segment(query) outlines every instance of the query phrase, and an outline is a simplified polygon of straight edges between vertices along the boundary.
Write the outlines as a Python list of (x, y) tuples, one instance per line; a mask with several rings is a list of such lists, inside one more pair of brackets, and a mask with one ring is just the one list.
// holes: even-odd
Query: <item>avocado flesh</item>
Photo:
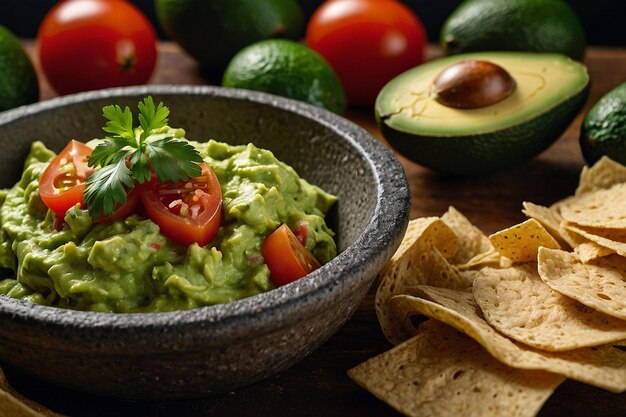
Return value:
[[(466, 175), (483, 174), (497, 171), (522, 162), (545, 149), (563, 133), (584, 104), (588, 93), (589, 77), (584, 66), (562, 55), (515, 52), (486, 52), (459, 55), (438, 59), (408, 71), (393, 79), (381, 90), (375, 105), (376, 116), (384, 136), (395, 149), (414, 161), (437, 171)], [(510, 73), (517, 82), (516, 90), (512, 95), (498, 103), (483, 108), (467, 110), (451, 108), (438, 103), (430, 94), (432, 82), (440, 71), (452, 64), (465, 59), (474, 59), (490, 61), (502, 67)]]

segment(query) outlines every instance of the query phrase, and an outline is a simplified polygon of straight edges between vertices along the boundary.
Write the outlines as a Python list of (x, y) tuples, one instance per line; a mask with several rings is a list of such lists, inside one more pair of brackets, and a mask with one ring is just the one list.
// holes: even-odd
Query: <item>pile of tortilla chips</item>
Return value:
[[(626, 167), (604, 158), (591, 168), (584, 168), (575, 195), (548, 207), (524, 203), (524, 211), (529, 220), (486, 237), (452, 206), (442, 217), (421, 218), (411, 221), (401, 246), (381, 272), (381, 283), (376, 296), (376, 310), (384, 334), (396, 347), (349, 370), (352, 379), (400, 412), (412, 416), (486, 415), (495, 416), (535, 416), (558, 385), (568, 378), (618, 393), (626, 391), (626, 352), (618, 347), (626, 345)], [(430, 320), (418, 322), (416, 316), (428, 316)]]

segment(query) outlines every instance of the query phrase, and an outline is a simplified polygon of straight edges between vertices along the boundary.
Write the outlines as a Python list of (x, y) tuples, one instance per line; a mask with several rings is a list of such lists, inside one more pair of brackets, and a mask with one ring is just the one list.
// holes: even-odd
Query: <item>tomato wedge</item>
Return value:
[(47, 207), (60, 217), (64, 217), (68, 209), (79, 203), (83, 205), (83, 193), (85, 189), (85, 180), (94, 170), (87, 165), (88, 158), (91, 154), (92, 150), (89, 146), (75, 140), (71, 140), (66, 146), (50, 163), (40, 178), (39, 187), (39, 193), (42, 200)]
[(285, 223), (279, 227), (266, 238), (262, 246), (262, 252), (266, 263), (270, 271), (270, 278), (276, 286), (282, 286), (301, 278), (320, 267), (320, 264), (310, 251), (305, 247)]
[[(83, 194), (86, 186), (85, 181), (87, 177), (93, 173), (94, 169), (88, 166), (88, 161), (93, 149), (79, 141), (71, 140), (66, 146), (50, 163), (40, 178), (39, 193), (42, 200), (47, 207), (54, 212), (57, 217), (55, 228), (59, 230), (63, 227), (63, 219), (68, 209), (79, 203), (84, 206)], [(139, 193), (135, 188), (128, 191), (126, 204), (116, 206), (113, 213), (107, 216), (100, 216), (96, 222), (109, 223), (128, 216), (135, 212), (139, 203)]]
[(164, 183), (159, 182), (156, 178), (141, 186), (141, 199), (148, 217), (160, 227), (162, 233), (175, 242), (185, 246), (195, 243), (203, 246), (212, 241), (218, 231), (221, 218), (222, 196), (220, 185), (214, 171), (205, 163), (201, 163), (202, 172), (200, 176), (185, 181)]

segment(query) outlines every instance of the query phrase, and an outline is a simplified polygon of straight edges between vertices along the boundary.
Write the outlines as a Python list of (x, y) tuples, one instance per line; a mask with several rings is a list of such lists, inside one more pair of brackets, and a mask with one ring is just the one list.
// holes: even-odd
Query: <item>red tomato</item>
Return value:
[(312, 16), (307, 27), (306, 39), (308, 46), (322, 55), (330, 64), (336, 72), (344, 87), (348, 100), (351, 104), (364, 105), (372, 104), (381, 88), (390, 80), (399, 74), (423, 62), (426, 34), (422, 24), (416, 15), (404, 5), (394, 0), (334, 0), (323, 3)]
[(268, 236), (265, 240), (262, 247), (262, 251), (264, 259), (270, 271), (270, 277), (273, 283), (277, 286), (282, 286), (303, 277), (321, 266), (309, 250), (304, 247), (287, 225), (283, 224)]
[(154, 69), (156, 61), (156, 32), (145, 16), (126, 0), (66, 0), (60, 2), (50, 10), (40, 26), (38, 35), (39, 53), (42, 69), (53, 88), (61, 94), (118, 86), (142, 84), (147, 82)]
[(163, 233), (173, 241), (182, 245), (189, 245), (195, 242), (202, 246), (212, 241), (218, 231), (221, 218), (222, 196), (220, 185), (214, 171), (205, 163), (201, 163), (202, 174), (190, 180), (173, 183), (162, 183), (155, 179), (141, 186), (141, 198), (148, 217), (158, 225)]
[[(56, 214), (55, 229), (60, 230), (63, 226), (63, 219), (68, 209), (79, 203), (84, 206), (83, 194), (85, 190), (85, 179), (95, 171), (87, 163), (92, 151), (90, 147), (73, 139), (50, 163), (40, 178), (39, 187), (39, 194), (45, 205)], [(138, 193), (134, 188), (128, 192), (126, 204), (118, 205), (110, 216), (101, 216), (97, 221), (107, 223), (112, 222), (128, 216), (136, 211), (139, 201)]]
[(42, 175), (39, 182), (39, 193), (41, 198), (45, 205), (59, 217), (64, 217), (67, 210), (78, 203), (83, 204), (83, 193), (85, 189), (85, 180), (94, 170), (87, 165), (88, 158), (93, 150), (88, 146), (73, 139), (50, 163)]

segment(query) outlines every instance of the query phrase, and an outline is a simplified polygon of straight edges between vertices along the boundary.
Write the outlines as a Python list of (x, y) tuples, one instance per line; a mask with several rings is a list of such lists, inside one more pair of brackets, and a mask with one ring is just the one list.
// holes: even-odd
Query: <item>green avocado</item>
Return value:
[(39, 304), (89, 311), (132, 313), (186, 309), (229, 302), (274, 289), (261, 249), (265, 237), (282, 224), (286, 224), (293, 230), (306, 225), (305, 245), (322, 264), (332, 260), (337, 251), (332, 232), (325, 223), (324, 215), (337, 199), (299, 177), (293, 168), (276, 159), (270, 151), (258, 148), (251, 144), (234, 146), (212, 140), (205, 143), (191, 142), (214, 171), (222, 188), (223, 222), (215, 239), (207, 246), (181, 246), (169, 240), (151, 220), (137, 214), (109, 224), (92, 222), (88, 212), (77, 205), (66, 212), (64, 228), (57, 230), (55, 215), (43, 204), (39, 194), (39, 178), (55, 154), (36, 141), (27, 159), (21, 180), (13, 187), (0, 193), (2, 227), (0, 231), (0, 269), (5, 279), (0, 280), (0, 294)]
[(626, 82), (611, 90), (596, 103), (587, 114), (581, 129), (580, 143), (583, 154), (586, 160), (590, 165), (597, 161), (601, 156), (606, 155), (622, 164), (626, 164)]
[(39, 88), (36, 73), (30, 60), (18, 40), (9, 30), (0, 25), (0, 111), (6, 110), (23, 105), (35, 102), (39, 99)]
[(305, 21), (302, 9), (295, 0), (155, 0), (155, 6), (159, 22), (170, 37), (179, 44), (200, 63), (204, 71), (220, 74), (237, 51), (250, 44), (260, 40), (279, 37), (297, 39), (303, 34)]
[(241, 88), (267, 92), (307, 102), (340, 114), (345, 110), (346, 100), (341, 83), (332, 68), (319, 54), (307, 47), (297, 42), (284, 39), (271, 39), (254, 43), (239, 51), (231, 61), (225, 71), (222, 84), (227, 87)]
[[(548, 147), (563, 133), (585, 103), (589, 88), (589, 76), (584, 66), (562, 55), (515, 52), (485, 52), (446, 57), (431, 61), (408, 71), (391, 80), (380, 92), (375, 103), (376, 118), (384, 136), (395, 149), (413, 161), (437, 171), (459, 175), (477, 175), (495, 172), (525, 161)], [(433, 82), (443, 70), (454, 64), (468, 60), (479, 60), (496, 64), (508, 72), (517, 84), (512, 94), (498, 102), (481, 108), (461, 109), (440, 104), (433, 94)]]
[(448, 54), (454, 54), (478, 51), (521, 51), (559, 53), (581, 61), (585, 47), (585, 35), (580, 21), (566, 1), (560, 0), (466, 0), (457, 7), (443, 25), (440, 36), (440, 43)]

